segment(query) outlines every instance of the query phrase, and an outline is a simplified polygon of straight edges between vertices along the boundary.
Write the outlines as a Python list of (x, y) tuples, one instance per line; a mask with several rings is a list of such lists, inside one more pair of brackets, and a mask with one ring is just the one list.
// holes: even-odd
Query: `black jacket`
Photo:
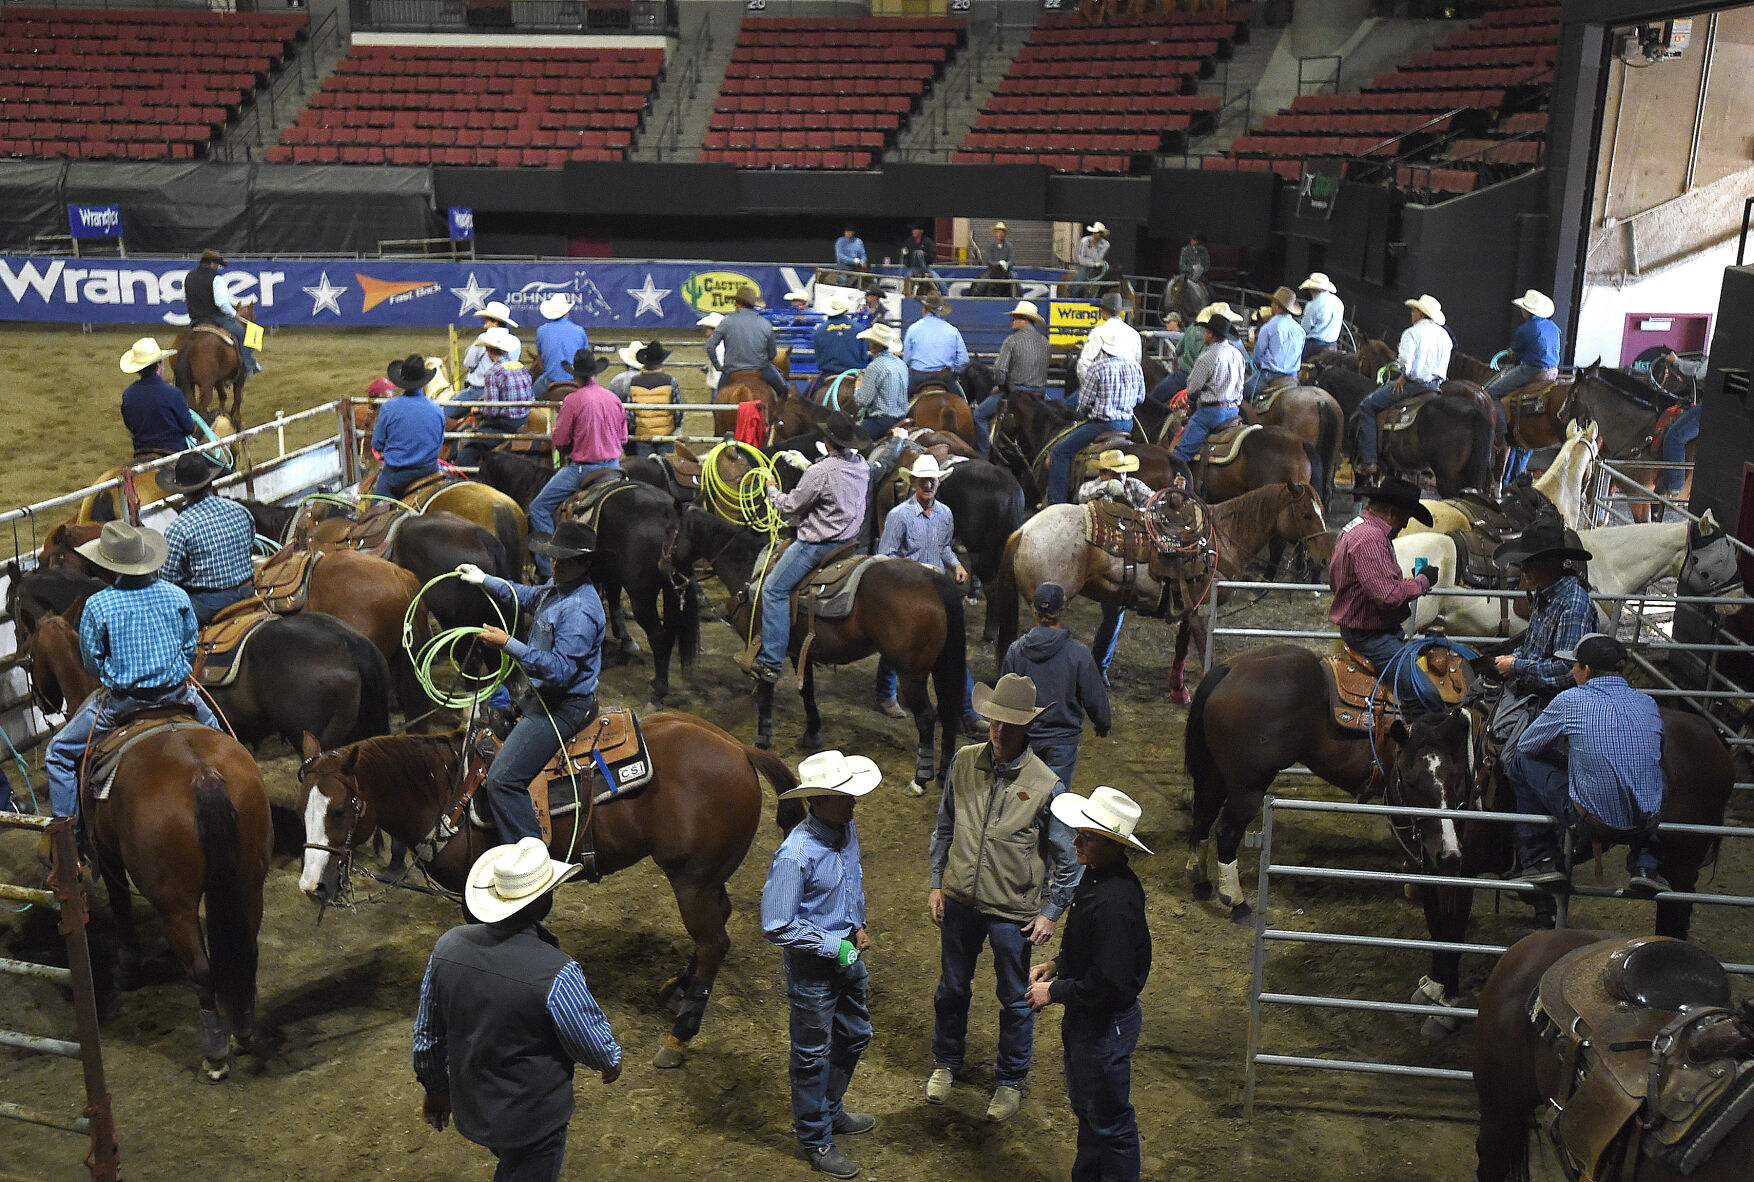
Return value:
[(1134, 1004), (1148, 977), (1151, 965), (1151, 937), (1146, 921), (1142, 885), (1126, 861), (1101, 869), (1086, 867), (1065, 922), (1061, 951), (1056, 960), (1056, 978), (1050, 986), (1050, 998), (1083, 1015), (1103, 1015), (1124, 1012)]
[(1079, 742), (1086, 712), (1100, 735), (1108, 731), (1112, 723), (1108, 693), (1090, 650), (1063, 629), (1038, 626), (1012, 643), (1004, 658), (1001, 672), (1027, 675), (1036, 684), (1036, 703), (1053, 703), (1033, 722), (1031, 742), (1056, 743)]
[(191, 324), (212, 324), (217, 322), (221, 316), (213, 291), (218, 272), (199, 265), (187, 273), (184, 279), (184, 297)]

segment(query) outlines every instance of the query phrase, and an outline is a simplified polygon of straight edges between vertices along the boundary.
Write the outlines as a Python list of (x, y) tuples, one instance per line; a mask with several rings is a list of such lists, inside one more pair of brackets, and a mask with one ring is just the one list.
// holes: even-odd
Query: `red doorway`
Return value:
[(1623, 365), (1630, 364), (1643, 350), (1661, 344), (1678, 353), (1706, 351), (1709, 342), (1712, 317), (1711, 313), (1663, 313), (1652, 312), (1626, 315), (1620, 356)]

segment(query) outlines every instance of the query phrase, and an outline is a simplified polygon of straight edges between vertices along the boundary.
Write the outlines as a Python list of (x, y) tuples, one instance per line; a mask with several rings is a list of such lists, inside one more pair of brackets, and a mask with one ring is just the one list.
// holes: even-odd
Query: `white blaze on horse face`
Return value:
[[(1428, 752), (1425, 756), (1426, 766), (1438, 793), (1438, 808), (1449, 809), (1447, 794), (1442, 777), (1442, 760), (1438, 754)], [(1460, 851), (1455, 825), (1452, 820), (1445, 818), (1440, 823), (1440, 852), (1443, 857), (1459, 857)]]
[(311, 896), (316, 892), (331, 855), (326, 850), (316, 849), (308, 846), (329, 844), (325, 826), (328, 803), (328, 797), (314, 784), (308, 793), (305, 815), (307, 849), (304, 854), (302, 871), (299, 884), (301, 891)]

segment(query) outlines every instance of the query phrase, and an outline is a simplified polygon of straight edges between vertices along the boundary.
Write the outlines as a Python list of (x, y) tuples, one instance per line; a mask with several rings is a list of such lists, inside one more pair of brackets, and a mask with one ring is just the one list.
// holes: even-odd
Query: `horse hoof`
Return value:
[(757, 735), (754, 745), (757, 749), (764, 750), (771, 750), (773, 744), (772, 735)]
[(910, 781), (905, 790), (907, 796), (916, 798), (924, 795), (924, 787), (916, 781)]
[(1185, 687), (1172, 688), (1169, 694), (1169, 701), (1175, 705), (1187, 705), (1189, 701), (1189, 695)]
[(1459, 1018), (1429, 1016), (1423, 1021), (1421, 1029), (1422, 1037), (1428, 1041), (1441, 1041), (1457, 1033), (1461, 1023)]
[(636, 658), (641, 655), (643, 650), (637, 642), (630, 639), (621, 643), (617, 650), (619, 655), (622, 659), (629, 660)]
[(229, 1048), (232, 1055), (251, 1053), (253, 1049), (253, 1036), (249, 1034), (240, 1036), (233, 1034), (229, 1040)]
[(215, 1083), (223, 1081), (228, 1077), (230, 1068), (229, 1060), (222, 1060), (218, 1061), (203, 1059), (203, 1071), (206, 1079), (210, 1082)]
[(1234, 904), (1231, 908), (1229, 919), (1233, 924), (1242, 925), (1249, 923), (1253, 913), (1251, 906), (1246, 901)]
[(663, 1044), (654, 1057), (653, 1064), (655, 1068), (664, 1070), (678, 1068), (684, 1064), (686, 1056), (686, 1046), (670, 1034), (665, 1037)]
[(1209, 880), (1192, 883), (1192, 894), (1195, 901), (1204, 902), (1209, 900), (1213, 897), (1214, 891), (1213, 884)]
[(823, 749), (824, 745), (823, 736), (819, 733), (808, 733), (800, 737), (798, 744), (798, 750), (802, 753), (813, 753)]

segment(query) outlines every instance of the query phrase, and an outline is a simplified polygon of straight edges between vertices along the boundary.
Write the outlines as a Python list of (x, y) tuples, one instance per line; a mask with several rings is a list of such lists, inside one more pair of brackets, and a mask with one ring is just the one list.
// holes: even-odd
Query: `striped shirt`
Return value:
[(935, 502), (929, 515), (916, 497), (910, 497), (887, 514), (877, 553), (894, 558), (910, 559), (951, 574), (961, 566), (954, 551), (954, 520), (949, 506)]
[(906, 414), (908, 403), (907, 392), (908, 376), (906, 367), (900, 357), (890, 352), (881, 352), (869, 362), (857, 379), (854, 398), (857, 411), (861, 417), (876, 416), (899, 418)]
[(1093, 421), (1110, 422), (1130, 419), (1146, 392), (1140, 365), (1121, 357), (1105, 354), (1102, 360), (1091, 367), (1080, 391), (1078, 407), (1083, 417)]
[(1524, 691), (1557, 691), (1573, 685), (1572, 663), (1556, 657), (1556, 652), (1573, 650), (1582, 636), (1597, 630), (1597, 613), (1585, 589), (1576, 577), (1568, 574), (1546, 589), (1534, 593), (1529, 625), (1515, 651), (1511, 676), (1517, 688)]
[(1241, 404), (1245, 373), (1245, 360), (1239, 348), (1231, 341), (1218, 341), (1199, 355), (1189, 376), (1186, 389), (1196, 406), (1236, 407)]
[(866, 911), (858, 836), (852, 820), (840, 831), (809, 814), (784, 838), (772, 861), (760, 904), (760, 924), (765, 937), (776, 945), (826, 957), (836, 956), (841, 942), (865, 925)]
[(136, 691), (160, 690), (180, 685), (189, 677), (199, 629), (190, 599), (181, 588), (157, 578), (142, 588), (110, 587), (96, 593), (84, 604), (79, 631), (82, 656), (87, 667), (95, 671), (101, 683), (109, 689)]
[(254, 522), (247, 508), (233, 500), (210, 493), (185, 509), (164, 532), (170, 547), (159, 577), (185, 589), (212, 591), (234, 588), (253, 578), (252, 554), (255, 534)]
[(1521, 734), (1516, 747), (1522, 754), (1551, 762), (1566, 761), (1570, 796), (1586, 813), (1610, 826), (1623, 829), (1639, 828), (1660, 813), (1666, 784), (1662, 767), (1663, 723), (1656, 701), (1616, 675), (1597, 675), (1584, 684), (1561, 692)]
[(1008, 381), (1010, 385), (1045, 389), (1051, 362), (1051, 347), (1046, 337), (1032, 326), (1012, 331), (1003, 342), (994, 363), (994, 368), (1001, 380)]

